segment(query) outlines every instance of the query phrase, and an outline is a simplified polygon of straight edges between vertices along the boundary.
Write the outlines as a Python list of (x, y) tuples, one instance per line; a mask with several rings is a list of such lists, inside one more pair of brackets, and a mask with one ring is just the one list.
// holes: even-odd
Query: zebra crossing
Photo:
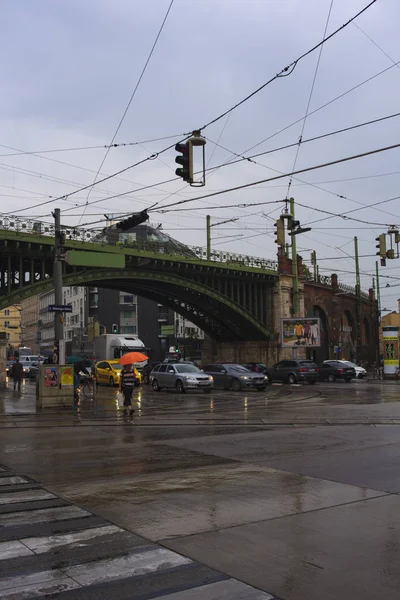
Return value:
[(152, 543), (58, 497), (30, 478), (16, 474), (0, 465), (0, 600), (25, 600), (31, 598), (57, 597), (61, 600), (162, 600), (273, 600), (273, 596), (236, 580), (159, 545)]

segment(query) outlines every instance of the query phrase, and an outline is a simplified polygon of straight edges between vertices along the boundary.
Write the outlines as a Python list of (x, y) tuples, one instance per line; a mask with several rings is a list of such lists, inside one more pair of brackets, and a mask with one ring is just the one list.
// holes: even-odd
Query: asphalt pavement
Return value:
[(154, 392), (146, 386), (135, 391), (133, 421), (123, 418), (117, 406), (115, 389), (101, 387), (96, 400), (83, 398), (79, 408), (36, 411), (33, 385), (26, 382), (20, 394), (8, 389), (0, 391), (0, 597), (9, 600), (50, 596), (60, 598), (163, 598), (169, 600), (195, 600), (224, 598), (247, 600), (278, 598), (285, 600), (347, 600), (398, 599), (400, 592), (400, 421), (399, 382), (364, 381), (297, 386), (270, 385), (264, 393), (214, 391), (210, 396), (197, 393)]

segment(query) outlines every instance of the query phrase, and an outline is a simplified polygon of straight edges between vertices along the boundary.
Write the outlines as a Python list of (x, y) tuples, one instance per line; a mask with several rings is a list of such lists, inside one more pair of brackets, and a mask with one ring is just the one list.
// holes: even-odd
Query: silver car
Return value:
[(150, 383), (155, 391), (159, 391), (164, 388), (167, 389), (174, 389), (180, 393), (184, 393), (188, 389), (203, 389), (205, 393), (210, 393), (213, 387), (213, 377), (205, 373), (193, 365), (176, 363), (177, 364), (161, 364), (156, 366), (150, 374)]

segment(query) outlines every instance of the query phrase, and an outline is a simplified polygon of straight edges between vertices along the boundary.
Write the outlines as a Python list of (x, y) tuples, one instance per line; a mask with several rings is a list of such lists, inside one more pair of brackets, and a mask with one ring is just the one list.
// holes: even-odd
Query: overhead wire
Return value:
[[(315, 85), (322, 54), (323, 46), (321, 43), (312, 82), (311, 87), (306, 108), (306, 111), (303, 120), (297, 146), (293, 164), (292, 171), (295, 170), (301, 145), (306, 123), (311, 101)], [(334, 0), (330, 0), (330, 4), (326, 21), (323, 36), (323, 40), (325, 39), (327, 30), (329, 23)], [(286, 198), (288, 198), (292, 181), (292, 176), (289, 180), (286, 194)]]
[(300, 61), (316, 50), (344, 29), (376, 3), (377, 0), (371, 0), (368, 4), (341, 26), (301, 55), (278, 73), (233, 106), (198, 129), (201, 131), (218, 121), (253, 97), (274, 81), (280, 78), (290, 75)]
[[(106, 151), (97, 172), (93, 183), (96, 183), (99, 174), (107, 158), (113, 144), (118, 134), (124, 120), (127, 114), (145, 73), (158, 42), (174, 2), (174, 0), (170, 0), (170, 2), (162, 22), (150, 51), (140, 74), (136, 84), (119, 122), (113, 136), (109, 146)], [(81, 219), (85, 213), (90, 195), (93, 188), (91, 185), (86, 198), (86, 202)], [(80, 220), (78, 224), (79, 226)]]

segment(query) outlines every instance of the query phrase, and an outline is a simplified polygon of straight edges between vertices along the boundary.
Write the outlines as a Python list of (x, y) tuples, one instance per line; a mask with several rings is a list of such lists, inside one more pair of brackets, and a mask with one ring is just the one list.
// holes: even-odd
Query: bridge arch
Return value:
[(318, 365), (325, 360), (329, 359), (329, 340), (328, 319), (325, 311), (322, 307), (318, 305), (314, 305), (308, 312), (307, 317), (316, 317), (320, 319), (320, 342), (321, 344), (319, 348), (316, 348), (309, 351), (309, 358), (313, 359)]
[[(227, 341), (244, 340), (264, 340), (269, 339), (270, 333), (267, 327), (244, 308), (218, 291), (198, 282), (180, 276), (162, 272), (125, 269), (97, 269), (91, 270), (75, 271), (64, 276), (63, 281), (64, 286), (91, 286), (115, 289), (140, 295), (165, 305), (192, 321), (214, 339)], [(35, 294), (43, 293), (52, 289), (54, 285), (52, 277), (12, 292), (7, 297), (7, 304), (16, 303)]]

